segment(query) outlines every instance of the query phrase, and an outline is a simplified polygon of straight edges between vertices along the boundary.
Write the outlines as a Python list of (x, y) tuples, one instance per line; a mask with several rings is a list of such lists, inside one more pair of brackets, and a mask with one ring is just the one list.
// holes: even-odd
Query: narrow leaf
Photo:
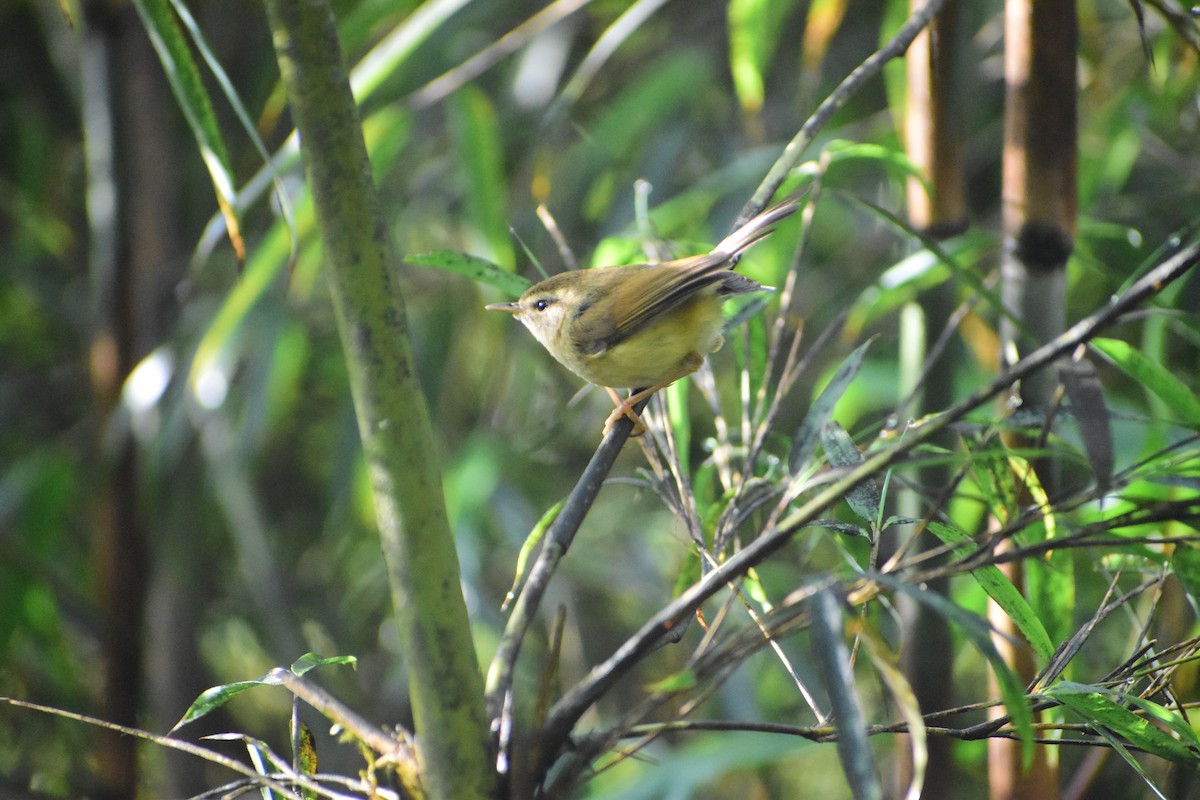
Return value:
[[(999, 606), (1022, 633), (1043, 664), (1053, 656), (1054, 647), (1042, 622), (1021, 593), (996, 565), (987, 565), (970, 571), (972, 576), (994, 602)], [(975, 551), (975, 544), (967, 534), (948, 524), (932, 521), (928, 523), (928, 530), (944, 543), (953, 547), (956, 555), (964, 558)]]
[(1082, 351), (1078, 358), (1059, 365), (1057, 371), (1070, 401), (1072, 413), (1079, 427), (1085, 450), (1098, 485), (1106, 488), (1111, 480), (1113, 465), (1113, 445), (1109, 414), (1104, 399), (1101, 382), (1094, 365)]
[(530, 532), (523, 543), (518, 555), (513, 582), (501, 606), (503, 612), (515, 598), (517, 589), (524, 576), (528, 561), (534, 550), (545, 534), (549, 526), (558, 515), (566, 500), (561, 500), (545, 512)]
[(1187, 543), (1177, 545), (1171, 558), (1171, 566), (1186, 591), (1194, 603), (1200, 600), (1200, 549)]
[(882, 585), (906, 594), (929, 607), (944, 617), (957, 623), (962, 631), (975, 647), (988, 661), (997, 680), (1002, 699), (1022, 747), (1023, 763), (1027, 766), (1032, 763), (1034, 750), (1032, 710), (1020, 680), (998, 651), (992, 640), (992, 628), (986, 621), (951, 602), (940, 594), (907, 584), (887, 574), (872, 572), (866, 576)]
[[(301, 774), (311, 777), (316, 775), (318, 771), (318, 758), (315, 739), (309, 726), (301, 721), (296, 737), (298, 748), (295, 755), (298, 768)], [(318, 795), (310, 787), (300, 787), (300, 794), (303, 800), (317, 800)]]
[(429, 253), (405, 256), (405, 262), (438, 268), (459, 274), (494, 286), (509, 296), (518, 297), (530, 286), (530, 282), (523, 277), (490, 261), (463, 253), (448, 251), (433, 251)]
[(849, 385), (857, 375), (862, 365), (867, 350), (873, 340), (867, 340), (845, 358), (809, 410), (797, 434), (789, 461), (793, 472), (799, 471), (811, 458), (827, 421), (831, 418), (833, 410)]
[(450, 102), (452, 128), (465, 174), (467, 209), (490, 258), (509, 270), (515, 265), (514, 249), (509, 232), (505, 192), (508, 184), (504, 171), (501, 128), (497, 120), (495, 109), (486, 94), (472, 84), (457, 91)]
[(928, 762), (927, 732), (925, 723), (916, 694), (900, 667), (898, 655), (889, 650), (885, 641), (875, 630), (862, 625), (860, 629), (860, 639), (875, 668), (882, 678), (908, 727), (908, 738), (912, 747), (911, 781), (904, 800), (919, 800)]
[(1200, 762), (1197, 752), (1156, 725), (1144, 716), (1136, 714), (1117, 700), (1131, 701), (1135, 699), (1120, 693), (1071, 682), (1063, 682), (1045, 691), (1046, 696), (1058, 701), (1097, 728), (1105, 728), (1117, 734), (1133, 745), (1173, 762), (1195, 766)]
[(358, 659), (354, 656), (344, 656), (322, 657), (312, 653), (308, 653), (294, 661), (290, 668), (291, 672), (298, 676), (302, 676), (313, 668), (329, 665), (346, 665), (356, 667)]
[(211, 102), (194, 59), (167, 0), (134, 0), (134, 4), (163, 66), (168, 81), (196, 141), (203, 161), (209, 172), (230, 237), (240, 260), (246, 256), (235, 208), (236, 188), (223, 139)]
[(834, 721), (838, 732), (837, 750), (853, 796), (860, 800), (874, 800), (883, 796), (866, 731), (867, 725), (856, 690), (849, 652), (844, 639), (841, 604), (833, 591), (824, 587), (814, 594), (811, 601), (812, 634), (815, 653), (831, 705)]
[(764, 74), (778, 42), (783, 14), (788, 10), (792, 2), (781, 3), (770, 0), (730, 0), (727, 12), (729, 31), (729, 61), (734, 87), (742, 107), (748, 114), (756, 114), (761, 110), (764, 98)]
[[(851, 469), (860, 465), (865, 459), (843, 427), (835, 421), (827, 421), (822, 431), (822, 443), (830, 465), (837, 468)], [(853, 511), (873, 527), (880, 520), (882, 501), (882, 497), (878, 486), (872, 478), (867, 478), (848, 492), (845, 499)]]
[(1108, 360), (1161, 399), (1179, 418), (1180, 422), (1194, 427), (1200, 425), (1200, 399), (1177, 377), (1163, 366), (1151, 360), (1126, 342), (1114, 339), (1099, 338), (1091, 341), (1091, 345)]
[(234, 697), (251, 688), (265, 684), (260, 680), (252, 680), (216, 686), (208, 689), (201, 693), (171, 730), (173, 732), (183, 726), (221, 707)]

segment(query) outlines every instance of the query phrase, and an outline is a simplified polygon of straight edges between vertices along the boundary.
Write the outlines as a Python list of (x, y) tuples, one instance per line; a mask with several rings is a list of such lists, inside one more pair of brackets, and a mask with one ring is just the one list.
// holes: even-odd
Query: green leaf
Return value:
[(329, 665), (347, 665), (353, 667), (357, 667), (357, 658), (353, 656), (344, 656), (322, 657), (314, 653), (308, 653), (295, 660), (289, 669), (293, 674), (300, 676), (317, 667)]
[(518, 297), (531, 285), (527, 279), (490, 261), (463, 253), (439, 250), (423, 254), (405, 256), (405, 262), (438, 268), (459, 274), (494, 286), (509, 296)]
[(682, 468), (688, 470), (692, 430), (690, 411), (688, 403), (688, 381), (677, 381), (665, 390), (669, 420)]
[(241, 250), (239, 226), (234, 212), (236, 189), (225, 146), (211, 102), (194, 59), (167, 0), (134, 0), (134, 4), (162, 64), (168, 81), (196, 141), (202, 158), (209, 173), (230, 234)]
[(565, 499), (558, 502), (545, 512), (527, 536), (520, 549), (515, 568), (513, 582), (500, 609), (504, 611), (515, 598), (517, 589), (524, 575), (529, 558), (551, 524), (558, 515), (565, 503)]
[[(1122, 693), (1067, 681), (1057, 684), (1046, 691), (1045, 695), (1061, 703), (1095, 727), (1111, 730), (1134, 746), (1173, 762), (1195, 766), (1200, 765), (1200, 754), (1195, 736), (1184, 721), (1156, 704)], [(1187, 732), (1187, 741), (1179, 741), (1150, 720), (1148, 716), (1168, 725), (1178, 733)], [(1136, 714), (1123, 704), (1130, 703), (1149, 713), (1145, 715)]]
[[(863, 457), (849, 435), (841, 425), (832, 420), (827, 422), (822, 431), (822, 443), (830, 465), (834, 467), (851, 469), (863, 463)], [(845, 498), (853, 511), (865, 521), (873, 527), (879, 522), (882, 504), (882, 497), (878, 486), (872, 478), (868, 478), (852, 488)]]
[(688, 668), (651, 683), (646, 687), (648, 691), (659, 693), (671, 693), (688, 690), (698, 685), (698, 679), (695, 673)]
[(267, 684), (262, 680), (252, 680), (239, 682), (211, 687), (200, 694), (177, 723), (171, 728), (172, 732), (189, 723), (219, 708), (241, 693), (251, 688)]
[[(207, 371), (219, 365), (219, 358), (235, 340), (244, 323), (264, 295), (275, 285), (288, 261), (291, 236), (285, 225), (276, 224), (262, 243), (253, 250), (239, 280), (227, 294), (196, 348), (189, 374), (189, 384), (200, 397)], [(297, 237), (309, 247), (316, 247), (316, 237), (311, 235), (315, 226), (310, 194), (305, 193), (297, 203), (296, 214)], [(293, 289), (302, 274), (299, 270), (294, 277)], [(315, 258), (300, 261), (318, 264), (321, 259)]]
[[(258, 679), (215, 686), (202, 692), (172, 729), (173, 731), (219, 708), (244, 691), (257, 686), (279, 686), (287, 673), (276, 667)], [(315, 667), (330, 664), (348, 664), (352, 666), (356, 664), (356, 658), (352, 656), (339, 656), (323, 658), (312, 653), (308, 653), (296, 660), (289, 670), (299, 677)]]
[(776, 48), (781, 31), (783, 18), (795, 0), (730, 0), (727, 12), (729, 32), (729, 61), (734, 87), (742, 107), (747, 113), (756, 114), (761, 110), (764, 98), (764, 73)]
[[(1000, 607), (1022, 633), (1044, 665), (1053, 655), (1054, 647), (1042, 622), (1022, 594), (996, 565), (987, 565), (971, 571), (971, 575), (992, 600)], [(927, 529), (944, 543), (953, 547), (956, 555), (964, 557), (976, 551), (975, 544), (967, 534), (948, 524), (930, 520)]]
[(1200, 549), (1187, 543), (1181, 543), (1176, 546), (1171, 559), (1171, 564), (1174, 572), (1193, 601), (1200, 600)]
[(818, 662), (826, 691), (829, 697), (838, 734), (837, 751), (854, 797), (871, 799), (883, 797), (867, 734), (867, 724), (861, 701), (855, 687), (854, 674), (850, 654), (844, 639), (841, 603), (831, 588), (823, 588), (814, 593), (810, 605), (810, 615), (814, 654)]
[(1023, 687), (1018, 677), (996, 648), (992, 640), (992, 628), (986, 621), (951, 602), (938, 593), (907, 584), (889, 575), (876, 572), (870, 572), (865, 575), (877, 583), (906, 594), (929, 607), (946, 618), (955, 622), (979, 652), (987, 659), (997, 680), (1002, 699), (1022, 748), (1023, 763), (1027, 766), (1032, 763), (1034, 748), (1032, 711)]
[(515, 255), (507, 216), (506, 191), (508, 183), (504, 170), (501, 126), (497, 122), (495, 110), (487, 96), (476, 87), (468, 85), (456, 92), (450, 103), (452, 129), (466, 180), (466, 206), (489, 257), (510, 271), (515, 265)]
[(1178, 422), (1195, 427), (1200, 427), (1200, 400), (1182, 381), (1166, 368), (1148, 358), (1128, 343), (1120, 340), (1103, 338), (1091, 340), (1091, 346), (1104, 355), (1108, 360), (1161, 399), (1179, 418)]
[(868, 340), (847, 356), (809, 409), (795, 439), (789, 461), (793, 472), (802, 469), (815, 451), (818, 440), (837, 403), (860, 370), (867, 350), (873, 340)]

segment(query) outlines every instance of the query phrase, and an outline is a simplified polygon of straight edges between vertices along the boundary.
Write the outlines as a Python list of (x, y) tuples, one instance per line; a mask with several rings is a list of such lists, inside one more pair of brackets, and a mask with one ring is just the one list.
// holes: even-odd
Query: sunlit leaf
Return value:
[(322, 657), (312, 653), (306, 653), (290, 665), (291, 672), (298, 676), (302, 676), (316, 667), (332, 665), (357, 667), (357, 658), (353, 656), (344, 656)]
[[(249, 689), (260, 686), (279, 686), (287, 672), (281, 669), (273, 669), (258, 679), (215, 686), (202, 692), (172, 729), (173, 731), (223, 706), (235, 697)], [(290, 670), (294, 674), (300, 676), (315, 667), (329, 664), (338, 665), (355, 665), (356, 659), (352, 656), (340, 656), (325, 658), (309, 653), (294, 662)]]
[(167, 0), (135, 0), (134, 4), (163, 66), (169, 83), (195, 139), (202, 159), (209, 173), (232, 241), (240, 259), (246, 257), (235, 207), (236, 187), (222, 135), (208, 94), (194, 59)]
[(804, 31), (802, 53), (804, 69), (814, 73), (819, 70), (832, 40), (834, 36), (840, 29), (849, 4), (846, 0), (815, 0), (810, 4)]
[[(295, 738), (298, 744), (297, 752), (295, 754), (300, 773), (307, 776), (315, 776), (318, 771), (318, 755), (316, 749), (316, 742), (311, 730), (307, 724), (300, 722)], [(308, 787), (300, 787), (300, 793), (303, 800), (317, 800), (318, 794)]]
[(223, 706), (236, 696), (249, 689), (255, 687), (265, 685), (262, 680), (253, 680), (221, 685), (210, 688), (201, 693), (171, 730), (173, 731)]

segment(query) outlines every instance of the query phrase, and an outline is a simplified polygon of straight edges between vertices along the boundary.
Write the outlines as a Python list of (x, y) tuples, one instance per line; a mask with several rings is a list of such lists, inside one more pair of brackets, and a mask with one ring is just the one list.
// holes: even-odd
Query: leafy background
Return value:
[[(279, 167), (295, 226), (293, 241), (270, 194), (243, 191), (244, 264), (216, 225), (213, 181), (133, 8), (11, 2), (0, 9), (0, 182), (0, 352), (0, 694), (102, 714), (106, 685), (98, 665), (105, 617), (101, 519), (129, 491), (145, 538), (146, 618), (131, 646), (145, 654), (137, 724), (165, 732), (205, 687), (256, 677), (307, 652), (355, 654), (359, 668), (322, 671), (323, 683), (381, 725), (409, 717), (367, 482), (307, 194), (286, 143), (290, 127), (266, 23), (257, 7), (217, 0), (191, 12)], [(495, 58), (475, 74), (463, 70), (541, 8), (532, 2), (428, 3), (340, 3), (335, 6), (392, 239), (399, 254), (465, 251), (532, 278), (565, 265), (536, 208), (543, 204), (582, 265), (638, 259), (648, 238), (663, 239), (684, 255), (721, 238), (758, 181), (814, 106), (897, 25), (907, 4), (836, 1), (633, 3), (596, 0)], [(593, 451), (609, 401), (558, 367), (512, 320), (482, 312), (483, 304), (510, 298), (502, 290), (423, 265), (397, 265), (424, 387), (438, 433), (446, 492), (479, 653), (491, 656), (523, 536), (567, 492)], [(1152, 13), (1143, 38), (1127, 3), (1080, 5), (1080, 218), (1069, 274), (1070, 320), (1095, 310), (1200, 211), (1196, 51)], [(823, 181), (797, 286), (797, 309), (812, 337), (848, 308), (848, 324), (804, 376), (780, 427), (795, 430), (831, 370), (867, 337), (877, 337), (835, 417), (858, 441), (869, 441), (896, 408), (899, 310), (919, 289), (947, 279), (943, 269), (899, 270), (920, 245), (873, 208), (903, 215), (906, 166), (899, 135), (904, 73), (891, 71), (841, 109), (812, 148), (804, 172)], [(664, 602), (696, 563), (685, 531), (639, 478), (645, 457), (629, 445), (547, 598), (568, 611), (561, 672), (578, 677)], [(847, 795), (833, 746), (750, 733), (667, 737), (589, 783), (590, 798)], [(1113, 415), (1118, 470), (1195, 428), (1200, 351), (1195, 278), (1169, 290), (1160, 313), (1108, 333), (1179, 379), (1176, 384), (1103, 366), (1101, 376)], [(957, 245), (983, 275), (996, 266), (1002, 118), (1001, 4), (973, 3), (962, 9), (964, 107), (972, 232)], [(0, 713), (0, 771), (5, 787), (67, 797), (92, 785), (97, 733), (85, 726), (6, 707)], [(730, 718), (791, 720), (804, 711), (776, 660), (761, 655), (733, 675), (709, 703)], [(109, 253), (94, 161), (97, 114), (106, 108), (124, 130), (112, 168), (133, 191), (117, 196), (117, 213), (138, 245)], [(246, 693), (193, 731), (242, 730), (285, 748), (288, 696), (266, 690)], [(218, 123), (214, 133), (234, 186), (250, 187), (263, 161), (210, 72), (197, 71)], [(996, 371), (996, 310), (981, 303), (952, 342), (961, 396)], [(144, 747), (142, 788), (148, 796), (192, 794), (221, 780), (194, 761)], [(841, 566), (855, 548), (826, 533), (763, 571), (767, 585)], [(782, 286), (800, 227), (792, 221), (744, 261), (751, 277)], [(1109, 623), (1091, 643), (1098, 664), (1118, 664), (1148, 611), (1131, 602), (1127, 619)], [(127, 336), (137, 369), (113, 385), (112, 293), (132, 298)], [(1156, 621), (1181, 641), (1194, 631), (1191, 586), (1170, 582)], [(960, 647), (951, 677), (963, 703), (977, 700), (987, 667), (978, 652)], [(953, 750), (963, 797), (982, 791), (984, 745), (961, 741)], [(1166, 497), (1195, 491), (1194, 462), (1159, 458), (1168, 479), (1139, 489)], [(1078, 607), (1098, 603), (1115, 566), (1097, 557), (1077, 572)], [(1142, 797), (1139, 779), (1115, 758), (1102, 767), (1109, 797)], [(691, 460), (702, 471), (711, 417), (693, 390)], [(324, 736), (322, 768), (354, 774), (358, 754)], [(734, 387), (742, 350), (734, 343), (712, 359), (721, 387)], [(966, 576), (950, 584), (954, 603), (982, 614), (985, 594)], [(976, 530), (987, 504), (963, 499), (952, 510), (959, 529)], [(672, 674), (680, 663), (669, 650), (635, 677), (646, 684)], [(107, 98), (95, 82), (95, 47), (105, 45), (112, 74)], [(136, 261), (131, 285), (113, 288), (108, 269)], [(793, 661), (812, 671), (805, 636), (788, 643)], [(1178, 673), (1176, 694), (1195, 698), (1195, 671)], [(1135, 572), (1163, 563), (1161, 553), (1136, 551)], [(637, 695), (632, 684), (599, 709), (612, 711)], [(860, 680), (869, 705), (885, 704), (880, 686)], [(116, 481), (113, 466), (132, 452), (135, 466)], [(1088, 755), (1063, 751), (1066, 775)], [(887, 764), (888, 739), (872, 742)], [(1087, 480), (1083, 458), (1071, 476)]]

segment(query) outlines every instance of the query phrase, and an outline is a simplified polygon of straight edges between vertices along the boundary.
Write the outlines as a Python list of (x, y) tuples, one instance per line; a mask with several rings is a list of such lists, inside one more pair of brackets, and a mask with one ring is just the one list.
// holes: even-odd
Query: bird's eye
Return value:
[(550, 304), (549, 300), (543, 299), (539, 299), (534, 305), (535, 309), (540, 312), (545, 311)]

